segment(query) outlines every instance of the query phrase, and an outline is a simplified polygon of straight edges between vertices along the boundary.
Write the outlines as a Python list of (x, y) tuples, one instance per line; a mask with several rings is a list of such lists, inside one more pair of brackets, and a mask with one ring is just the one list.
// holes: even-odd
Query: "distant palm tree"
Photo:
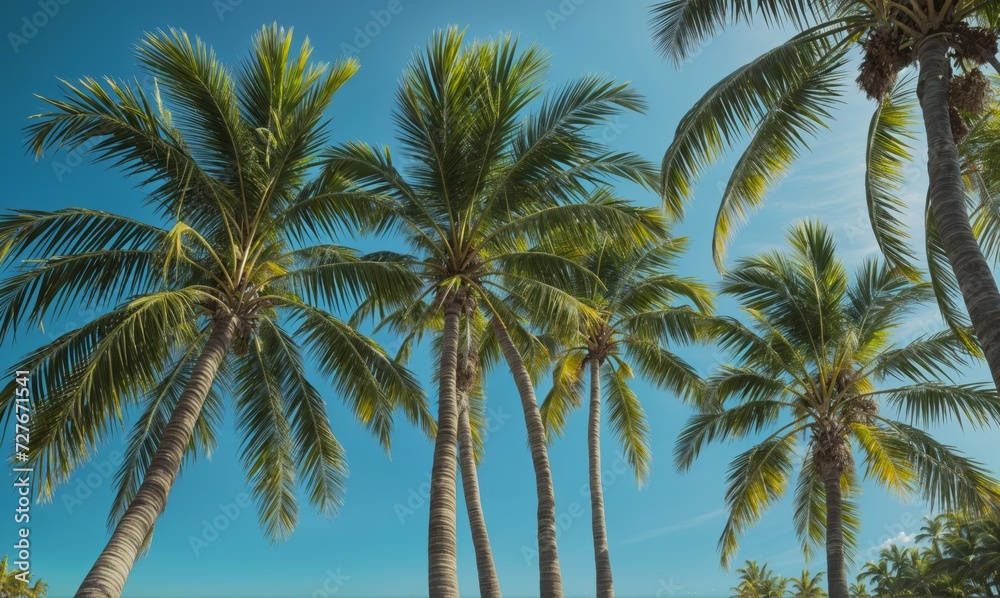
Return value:
[(0, 598), (45, 598), (48, 587), (41, 579), (35, 580), (34, 584), (29, 585), (31, 575), (28, 575), (16, 568), (8, 569), (8, 554), (0, 560)]
[(932, 518), (930, 517), (924, 517), (924, 522), (920, 530), (914, 537), (916, 542), (930, 541), (930, 550), (937, 555), (941, 555), (941, 543), (949, 529), (950, 523), (948, 514), (938, 514)]
[(786, 589), (788, 584), (787, 579), (770, 571), (767, 564), (760, 565), (755, 561), (747, 561), (745, 566), (736, 570), (741, 582), (732, 589), (736, 594), (735, 598), (785, 598)]
[(858, 581), (850, 586), (849, 591), (850, 598), (871, 598), (866, 586), (863, 582)]
[(547, 250), (539, 243), (552, 230), (572, 231), (583, 239), (603, 229), (624, 242), (645, 234), (644, 212), (629, 206), (598, 185), (619, 177), (650, 186), (655, 184), (655, 168), (634, 154), (613, 152), (591, 134), (595, 128), (622, 112), (644, 108), (640, 97), (626, 86), (595, 75), (581, 78), (550, 94), (529, 111), (529, 104), (542, 97), (548, 58), (537, 46), (521, 51), (510, 35), (466, 45), (461, 31), (451, 29), (435, 34), (404, 73), (396, 97), (395, 115), (405, 166), (398, 170), (390, 150), (358, 142), (342, 145), (329, 153), (325, 178), (354, 182), (354, 193), (338, 198), (328, 209), (343, 209), (375, 219), (374, 230), (398, 232), (416, 254), (408, 259), (424, 281), (421, 297), (442, 313), (437, 432), (432, 470), (428, 551), (430, 597), (458, 597), (456, 553), (457, 390), (458, 340), (462, 315), (481, 309), (486, 315), (514, 377), (521, 399), (536, 482), (540, 592), (544, 597), (563, 595), (556, 543), (555, 499), (544, 431), (529, 370), (523, 359), (525, 333), (518, 302), (546, 312), (551, 320), (569, 321), (577, 317), (581, 307), (558, 284), (580, 269), (571, 260)]
[[(862, 476), (899, 495), (918, 494), (931, 503), (983, 512), (1000, 505), (1000, 487), (982, 465), (937, 442), (917, 426), (951, 419), (978, 427), (1000, 422), (1000, 399), (992, 385), (946, 383), (955, 366), (969, 362), (964, 343), (950, 330), (898, 344), (892, 341), (902, 322), (932, 296), (928, 285), (911, 283), (896, 270), (872, 260), (865, 261), (851, 280), (836, 253), (836, 246), (826, 227), (811, 221), (790, 227), (787, 252), (771, 251), (742, 260), (723, 278), (722, 293), (740, 301), (745, 313), (741, 318), (717, 318), (712, 326), (721, 346), (733, 355), (737, 365), (723, 367), (709, 379), (707, 397), (702, 408), (683, 429), (676, 445), (676, 460), (681, 469), (689, 468), (707, 442), (736, 440), (773, 428), (764, 439), (735, 459), (730, 466), (726, 496), (730, 514), (718, 546), (727, 565), (738, 548), (738, 538), (786, 491), (797, 460), (801, 465), (795, 492), (795, 527), (806, 551), (825, 542), (829, 593), (832, 598), (848, 598), (845, 559), (856, 543), (858, 509), (852, 499)], [(855, 455), (864, 457), (861, 476), (855, 471)], [(807, 451), (796, 453), (799, 438), (807, 440)], [(891, 379), (909, 381), (900, 386), (883, 387)]]
[[(163, 227), (96, 210), (18, 211), (0, 216), (0, 260), (9, 267), (21, 259), (20, 268), (0, 283), (0, 338), (78, 305), (98, 306), (103, 315), (27, 355), (15, 369), (32, 370), (35, 406), (32, 448), (43, 498), (117, 431), (125, 411), (140, 410), (117, 478), (119, 489), (109, 520), (111, 538), (76, 595), (119, 597), (135, 561), (147, 544), (184, 459), (213, 449), (223, 407), (222, 385), (232, 397), (246, 473), (267, 538), (284, 540), (297, 524), (296, 473), (300, 474), (312, 505), (328, 517), (339, 511), (347, 473), (344, 451), (330, 429), (323, 393), (307, 379), (303, 351), (309, 351), (318, 370), (329, 377), (360, 421), (388, 448), (394, 410), (401, 406), (411, 418), (432, 426), (417, 380), (372, 341), (326, 310), (374, 296), (386, 305), (411, 295), (419, 282), (406, 266), (334, 245), (312, 243), (337, 231), (334, 219), (349, 220), (351, 216), (327, 210), (319, 221), (312, 207), (342, 190), (333, 181), (306, 182), (325, 140), (325, 113), (337, 91), (359, 68), (353, 59), (332, 66), (311, 62), (308, 40), (294, 52), (290, 30), (263, 27), (235, 76), (206, 45), (178, 30), (148, 34), (138, 45), (137, 60), (154, 78), (156, 92), (150, 97), (137, 84), (88, 78), (68, 87), (65, 100), (45, 99), (53, 111), (36, 116), (28, 129), (35, 154), (52, 147), (75, 148), (93, 142), (90, 154), (138, 178)], [(14, 389), (8, 385), (2, 396), (2, 413), (12, 412)]]
[(815, 575), (811, 575), (808, 569), (803, 569), (800, 577), (788, 579), (791, 585), (789, 598), (827, 598), (827, 593), (823, 589), (821, 584), (824, 573), (820, 572)]
[[(554, 364), (553, 385), (540, 410), (551, 440), (563, 432), (568, 412), (584, 403), (584, 381), (590, 372), (588, 438), (589, 472), (593, 535), (597, 577), (597, 597), (613, 598), (614, 591), (605, 520), (601, 459), (602, 398), (606, 398), (612, 433), (621, 446), (638, 482), (643, 484), (649, 472), (649, 429), (641, 401), (630, 385), (636, 373), (659, 388), (690, 397), (698, 392), (702, 381), (693, 368), (671, 350), (668, 343), (686, 343), (696, 339), (698, 314), (712, 311), (712, 298), (707, 288), (693, 279), (680, 277), (672, 271), (677, 258), (684, 249), (686, 239), (674, 237), (661, 240), (654, 245), (620, 250), (597, 241), (595, 247), (577, 261), (597, 277), (593, 280), (582, 278), (588, 285), (574, 292), (594, 315), (581, 320), (581, 325), (566, 340), (567, 346)], [(690, 301), (699, 311), (678, 305), (678, 300)]]
[[(967, 121), (986, 108), (992, 89), (979, 67), (986, 62), (998, 69), (997, 27), (1000, 23), (1000, 4), (986, 0), (913, 1), (804, 0), (709, 2), (701, 0), (669, 0), (656, 3), (652, 10), (653, 37), (663, 53), (678, 63), (692, 56), (709, 39), (737, 23), (763, 22), (768, 27), (793, 29), (791, 38), (723, 77), (682, 119), (662, 162), (663, 195), (666, 205), (677, 206), (692, 195), (697, 179), (729, 149), (744, 148), (723, 193), (716, 221), (713, 251), (720, 266), (727, 241), (751, 212), (755, 211), (813, 138), (831, 123), (833, 109), (848, 92), (841, 80), (860, 63), (859, 86), (877, 105), (869, 127), (866, 146), (866, 202), (873, 233), (888, 263), (914, 277), (917, 273), (900, 213), (905, 205), (899, 194), (905, 181), (903, 169), (912, 157), (908, 142), (917, 121), (899, 107), (900, 94), (892, 92), (900, 72), (917, 62), (917, 86), (904, 85), (903, 95), (919, 100), (928, 156), (927, 235), (954, 274), (955, 285), (949, 292), (962, 295), (976, 335), (983, 346), (995, 385), (1000, 385), (1000, 295), (988, 261), (977, 241), (977, 232), (970, 223), (957, 142), (968, 132)], [(988, 208), (994, 199), (973, 193), (969, 196)], [(989, 214), (994, 236), (1000, 228), (1000, 220)], [(965, 316), (949, 309), (944, 316)]]

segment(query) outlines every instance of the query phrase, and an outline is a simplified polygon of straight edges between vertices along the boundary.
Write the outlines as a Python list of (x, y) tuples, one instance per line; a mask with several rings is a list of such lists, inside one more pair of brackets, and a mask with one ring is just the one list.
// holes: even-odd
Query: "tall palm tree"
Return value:
[(9, 555), (5, 555), (0, 561), (0, 598), (45, 598), (48, 586), (42, 579), (36, 579), (34, 583), (29, 585), (31, 575), (14, 568), (8, 569)]
[[(932, 504), (983, 512), (1000, 505), (1000, 486), (981, 465), (937, 441), (918, 427), (950, 419), (978, 428), (1000, 422), (1000, 401), (993, 386), (949, 383), (953, 368), (969, 361), (964, 343), (950, 330), (898, 344), (892, 338), (904, 320), (932, 296), (928, 285), (909, 282), (900, 272), (872, 259), (860, 265), (852, 281), (836, 254), (836, 245), (828, 231), (816, 222), (801, 222), (790, 228), (787, 252), (771, 251), (738, 261), (738, 267), (724, 277), (721, 292), (740, 301), (745, 314), (740, 318), (718, 318), (712, 326), (721, 345), (736, 359), (736, 365), (723, 367), (707, 381), (708, 391), (701, 411), (686, 425), (677, 442), (676, 459), (681, 470), (689, 468), (705, 444), (718, 440), (731, 441), (768, 430), (767, 437), (731, 462), (726, 499), (730, 514), (719, 543), (724, 564), (730, 561), (738, 546), (738, 537), (785, 493), (797, 461), (800, 465), (795, 494), (795, 526), (806, 551), (825, 542), (829, 596), (848, 598), (845, 560), (855, 549), (858, 509), (852, 499), (863, 477), (899, 495), (917, 494)], [(800, 438), (807, 442), (806, 451), (795, 452)], [(862, 459), (861, 472), (855, 471), (856, 456)]]
[(733, 24), (761, 20), (769, 26), (788, 26), (795, 30), (794, 36), (721, 79), (682, 119), (662, 163), (662, 192), (667, 205), (678, 205), (693, 193), (694, 184), (707, 167), (749, 134), (750, 140), (734, 168), (724, 192), (715, 225), (713, 252), (721, 267), (727, 240), (764, 198), (817, 133), (827, 127), (834, 107), (847, 92), (840, 79), (857, 63), (850, 60), (852, 49), (862, 56), (858, 84), (877, 105), (868, 134), (866, 184), (867, 206), (874, 235), (889, 263), (914, 277), (916, 273), (904, 226), (899, 217), (904, 204), (898, 194), (904, 182), (902, 169), (910, 156), (906, 137), (896, 134), (907, 119), (889, 99), (900, 71), (919, 63), (916, 91), (928, 150), (928, 236), (940, 249), (955, 276), (955, 291), (960, 292), (996, 383), (1000, 386), (1000, 294), (970, 222), (957, 143), (967, 131), (965, 120), (986, 108), (991, 86), (978, 67), (987, 61), (997, 67), (997, 27), (1000, 22), (1000, 8), (991, 0), (949, 0), (942, 2), (899, 0), (803, 0), (711, 2), (700, 0), (666, 0), (653, 6), (653, 35), (661, 51), (678, 63), (692, 55), (705, 41)]
[[(401, 406), (411, 418), (431, 424), (417, 380), (370, 341), (328, 310), (375, 295), (385, 305), (410, 296), (419, 283), (406, 266), (315, 240), (335, 231), (332, 221), (313, 220), (308, 207), (338, 189), (334, 182), (309, 183), (306, 178), (326, 140), (324, 114), (338, 89), (358, 68), (352, 59), (332, 66), (311, 61), (308, 40), (295, 52), (290, 32), (273, 25), (261, 30), (235, 76), (204, 42), (176, 29), (147, 35), (139, 44), (136, 58), (157, 84), (153, 98), (132, 82), (85, 79), (66, 85), (65, 99), (45, 99), (52, 111), (36, 116), (29, 128), (31, 149), (38, 154), (51, 147), (74, 148), (94, 141), (90, 154), (138, 178), (159, 222), (155, 225), (96, 210), (18, 211), (0, 216), (1, 261), (16, 270), (0, 284), (0, 338), (78, 305), (98, 306), (103, 315), (27, 355), (14, 369), (32, 370), (35, 416), (31, 447), (43, 498), (121, 427), (124, 411), (139, 411), (117, 479), (120, 488), (109, 519), (110, 539), (76, 596), (119, 596), (136, 559), (145, 548), (185, 458), (213, 448), (225, 396), (230, 394), (242, 443), (241, 456), (267, 538), (284, 540), (297, 524), (297, 472), (313, 506), (328, 517), (338, 512), (347, 473), (344, 451), (331, 431), (322, 392), (306, 378), (305, 350), (362, 422), (388, 448), (394, 410)], [(3, 395), (2, 412), (10, 413), (14, 391), (9, 385)]]
[(424, 281), (423, 297), (442, 315), (437, 428), (432, 471), (428, 556), (430, 597), (458, 596), (455, 544), (458, 404), (456, 378), (461, 315), (480, 310), (486, 314), (517, 384), (526, 423), (538, 498), (538, 539), (541, 595), (562, 596), (556, 541), (554, 492), (541, 420), (521, 340), (529, 338), (515, 308), (519, 302), (546, 310), (553, 320), (569, 321), (578, 316), (579, 306), (557, 283), (577, 273), (579, 267), (539, 243), (550, 230), (564, 230), (584, 237), (604, 228), (624, 240), (647, 235), (643, 211), (630, 207), (599, 185), (618, 176), (649, 186), (655, 184), (655, 169), (634, 154), (613, 152), (588, 133), (623, 111), (642, 109), (642, 100), (626, 86), (597, 76), (583, 77), (548, 95), (530, 112), (529, 105), (543, 96), (548, 59), (537, 46), (521, 51), (510, 35), (466, 45), (461, 31), (451, 29), (434, 34), (424, 51), (415, 55), (398, 88), (394, 115), (406, 164), (398, 170), (388, 149), (358, 142), (342, 145), (329, 153), (324, 178), (354, 182), (354, 192), (315, 208), (347, 211), (373, 219), (372, 230), (398, 232), (417, 255), (408, 258)]
[[(581, 319), (581, 325), (566, 339), (566, 348), (554, 363), (552, 388), (544, 400), (541, 411), (550, 440), (563, 433), (567, 412), (584, 404), (584, 382), (589, 372), (588, 462), (597, 593), (600, 598), (613, 598), (614, 591), (605, 520), (601, 461), (602, 395), (606, 395), (612, 433), (620, 445), (640, 484), (644, 482), (649, 472), (649, 429), (639, 397), (630, 386), (635, 372), (659, 388), (687, 397), (697, 393), (701, 380), (691, 366), (670, 350), (669, 342), (691, 342), (697, 334), (697, 312), (708, 313), (712, 308), (712, 297), (705, 285), (673, 273), (675, 261), (686, 245), (686, 238), (665, 238), (654, 245), (617, 250), (601, 241), (578, 261), (596, 276), (596, 280), (582, 279), (589, 284), (575, 293), (594, 316)], [(689, 300), (699, 311), (677, 305), (679, 299)]]
[(789, 580), (791, 585), (789, 598), (826, 598), (827, 594), (822, 588), (821, 584), (824, 573), (822, 572), (811, 575), (808, 569), (803, 569), (800, 576)]

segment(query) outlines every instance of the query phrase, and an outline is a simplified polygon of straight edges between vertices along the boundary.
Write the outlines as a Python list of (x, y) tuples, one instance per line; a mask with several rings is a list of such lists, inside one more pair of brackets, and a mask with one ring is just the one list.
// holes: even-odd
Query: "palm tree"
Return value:
[(645, 210), (633, 209), (599, 185), (616, 176), (649, 185), (655, 184), (654, 168), (633, 154), (612, 152), (587, 133), (625, 110), (641, 110), (643, 101), (627, 87), (593, 75), (573, 82), (543, 99), (532, 113), (527, 106), (543, 95), (547, 56), (535, 46), (521, 52), (510, 36), (464, 45), (464, 33), (452, 29), (434, 34), (424, 51), (415, 55), (397, 90), (395, 116), (406, 165), (399, 171), (389, 150), (357, 142), (343, 145), (328, 153), (324, 179), (353, 181), (354, 192), (315, 209), (339, 209), (374, 219), (373, 230), (398, 232), (417, 255), (408, 258), (425, 283), (421, 294), (442, 315), (437, 428), (431, 484), (428, 559), (430, 597), (458, 597), (455, 544), (458, 403), (456, 381), (461, 316), (481, 309), (488, 319), (517, 384), (526, 423), (538, 498), (538, 538), (541, 596), (562, 596), (556, 541), (555, 500), (543, 429), (522, 341), (530, 338), (517, 314), (518, 303), (545, 309), (552, 320), (572, 321), (580, 308), (557, 284), (576, 274), (580, 267), (540, 245), (543, 237), (552, 230), (571, 231), (582, 238), (604, 228), (624, 241), (645, 235)]
[(820, 572), (815, 575), (811, 575), (808, 569), (803, 569), (800, 577), (796, 578), (791, 578), (789, 581), (791, 585), (790, 598), (826, 598), (827, 594), (822, 588), (821, 584), (824, 573)]
[[(856, 545), (858, 510), (852, 499), (864, 477), (900, 496), (917, 494), (930, 503), (982, 512), (1000, 504), (1000, 486), (981, 465), (937, 441), (918, 427), (950, 419), (979, 428), (1000, 421), (1000, 402), (993, 386), (949, 383), (952, 368), (969, 361), (964, 343), (950, 330), (899, 344), (892, 342), (903, 321), (932, 296), (928, 285), (909, 282), (900, 272), (874, 260), (865, 260), (851, 280), (836, 253), (836, 245), (826, 228), (815, 222), (801, 222), (788, 230), (788, 252), (772, 251), (738, 261), (738, 267), (724, 277), (721, 292), (740, 301), (744, 314), (741, 319), (720, 317), (712, 326), (721, 345), (736, 359), (736, 365), (723, 367), (710, 378), (702, 412), (691, 418), (678, 439), (675, 456), (680, 469), (688, 469), (705, 444), (717, 440), (731, 441), (768, 430), (767, 437), (731, 462), (726, 495), (729, 517), (718, 545), (727, 565), (738, 547), (738, 537), (786, 492), (796, 461), (800, 464), (795, 493), (795, 527), (807, 551), (825, 541), (829, 595), (833, 598), (848, 597), (845, 561)], [(806, 451), (795, 452), (800, 437), (807, 442)], [(903, 381), (903, 385), (883, 387), (892, 379)], [(855, 471), (856, 456), (862, 458), (861, 472)]]
[[(324, 115), (338, 89), (358, 68), (353, 60), (330, 65), (311, 62), (308, 40), (294, 52), (290, 30), (263, 27), (235, 77), (206, 44), (177, 29), (148, 35), (138, 44), (137, 60), (154, 78), (157, 90), (152, 98), (134, 83), (87, 79), (66, 86), (66, 99), (45, 99), (52, 111), (36, 116), (28, 129), (35, 154), (52, 147), (74, 148), (95, 141), (90, 154), (138, 178), (163, 227), (96, 210), (17, 211), (0, 216), (0, 257), (7, 266), (24, 261), (0, 286), (0, 338), (78, 305), (99, 306), (103, 314), (29, 354), (14, 369), (31, 370), (35, 413), (32, 447), (43, 498), (117, 431), (126, 410), (139, 409), (117, 480), (120, 487), (109, 518), (110, 539), (76, 596), (119, 596), (135, 561), (147, 544), (184, 459), (212, 449), (223, 408), (222, 388), (232, 397), (237, 429), (243, 439), (241, 456), (267, 538), (286, 539), (297, 523), (296, 473), (315, 509), (332, 517), (341, 505), (347, 472), (344, 452), (331, 430), (322, 393), (307, 379), (303, 351), (307, 351), (359, 419), (388, 448), (394, 410), (401, 406), (412, 419), (431, 425), (417, 380), (374, 343), (327, 310), (372, 296), (391, 306), (393, 297), (408, 298), (419, 283), (406, 266), (313, 240), (335, 231), (334, 222), (314, 220), (308, 207), (339, 190), (333, 182), (307, 183), (306, 178), (325, 142)], [(15, 389), (6, 387), (0, 408), (10, 414)]]
[(904, 182), (902, 169), (910, 156), (906, 129), (909, 119), (890, 97), (901, 70), (919, 62), (917, 93), (928, 150), (928, 237), (937, 245), (955, 275), (955, 289), (961, 293), (996, 384), (1000, 384), (1000, 293), (969, 221), (957, 143), (968, 130), (965, 121), (988, 106), (989, 83), (978, 67), (988, 61), (997, 69), (997, 30), (1000, 12), (995, 2), (984, 0), (913, 1), (907, 0), (805, 0), (710, 2), (699, 0), (666, 0), (653, 6), (653, 35), (661, 51), (678, 63), (692, 55), (706, 40), (733, 24), (761, 19), (769, 26), (790, 26), (797, 32), (787, 41), (747, 63), (717, 83), (682, 119), (662, 165), (664, 203), (675, 207), (692, 194), (696, 179), (728, 149), (740, 145), (743, 135), (751, 137), (729, 178), (716, 219), (713, 253), (721, 267), (727, 240), (783, 176), (813, 136), (828, 126), (833, 108), (847, 92), (839, 80), (855, 63), (849, 59), (853, 48), (863, 55), (857, 83), (877, 105), (868, 134), (866, 184), (867, 206), (874, 234), (889, 264), (914, 277), (916, 273), (899, 214), (904, 205), (898, 193)]
[(649, 472), (649, 429), (639, 397), (629, 386), (635, 372), (659, 388), (690, 397), (697, 392), (701, 381), (694, 369), (668, 348), (669, 341), (689, 342), (696, 336), (697, 311), (676, 305), (678, 298), (689, 300), (702, 314), (711, 311), (712, 301), (707, 288), (692, 279), (679, 277), (671, 271), (686, 242), (684, 238), (667, 238), (651, 246), (616, 250), (601, 242), (578, 261), (597, 277), (576, 294), (595, 316), (581, 320), (581, 326), (567, 338), (566, 348), (554, 364), (552, 388), (544, 400), (541, 411), (550, 440), (562, 433), (568, 412), (584, 403), (584, 379), (590, 371), (588, 440), (589, 474), (593, 534), (597, 580), (597, 597), (612, 598), (614, 593), (604, 511), (601, 460), (602, 394), (606, 395), (611, 428), (640, 484), (644, 482)]
[(0, 598), (45, 598), (48, 587), (41, 579), (36, 579), (34, 584), (29, 585), (32, 575), (14, 568), (8, 569), (8, 555), (4, 555), (0, 562)]
[(767, 564), (760, 565), (755, 561), (746, 561), (746, 566), (736, 569), (740, 579), (740, 583), (731, 589), (737, 593), (735, 598), (784, 598), (788, 583), (787, 579), (770, 571)]
[(937, 555), (941, 555), (942, 542), (949, 530), (950, 524), (950, 517), (946, 514), (939, 514), (933, 517), (924, 517), (924, 522), (914, 539), (918, 542), (930, 541), (930, 550)]
[(893, 590), (894, 574), (890, 569), (889, 561), (880, 554), (880, 558), (876, 561), (870, 561), (865, 564), (857, 577), (858, 581), (857, 585), (864, 587), (864, 582), (869, 582), (873, 584), (873, 590), (877, 596), (890, 595)]
[(859, 581), (850, 586), (849, 591), (850, 598), (871, 598), (866, 586), (863, 582)]
[[(480, 499), (477, 466), (483, 455), (483, 433), (486, 428), (484, 404), (485, 400), (478, 338), (484, 328), (480, 325), (478, 334), (468, 331), (465, 338), (466, 344), (459, 352), (456, 381), (458, 412), (457, 428), (459, 463), (463, 490), (476, 558), (480, 588), (480, 598), (500, 598), (501, 593)], [(467, 316), (463, 321), (467, 329), (474, 325)]]

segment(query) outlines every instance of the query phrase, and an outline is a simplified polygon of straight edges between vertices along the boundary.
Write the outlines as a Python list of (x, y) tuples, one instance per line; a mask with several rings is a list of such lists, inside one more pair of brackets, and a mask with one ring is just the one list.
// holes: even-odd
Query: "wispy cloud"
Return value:
[(622, 545), (631, 544), (671, 534), (681, 530), (693, 528), (720, 517), (726, 513), (726, 509), (722, 508), (717, 510), (702, 514), (689, 519), (682, 523), (658, 528), (635, 535), (621, 542)]
[(880, 548), (887, 548), (893, 544), (897, 544), (903, 546), (914, 543), (915, 534), (911, 534), (907, 535), (904, 531), (900, 531), (897, 536), (886, 539), (880, 546)]

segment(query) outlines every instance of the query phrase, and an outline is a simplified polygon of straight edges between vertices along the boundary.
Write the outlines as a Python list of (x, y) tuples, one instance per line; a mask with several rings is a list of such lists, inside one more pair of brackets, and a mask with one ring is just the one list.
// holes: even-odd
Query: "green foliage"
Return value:
[[(363, 256), (348, 248), (326, 244), (342, 224), (357, 219), (349, 210), (335, 211), (343, 183), (333, 179), (309, 180), (327, 140), (324, 114), (338, 89), (358, 70), (354, 59), (331, 65), (314, 61), (309, 40), (294, 48), (291, 32), (273, 25), (260, 29), (249, 54), (234, 70), (222, 63), (207, 44), (175, 29), (147, 34), (137, 46), (137, 61), (154, 82), (153, 94), (134, 81), (84, 79), (65, 85), (64, 99), (44, 99), (50, 111), (34, 116), (27, 130), (32, 152), (88, 147), (87, 155), (136, 179), (157, 217), (152, 224), (93, 210), (15, 211), (0, 215), (0, 260), (6, 275), (0, 285), (0, 338), (83, 307), (97, 309), (98, 317), (28, 354), (11, 369), (32, 370), (35, 421), (31, 455), (43, 499), (132, 419), (125, 458), (116, 477), (118, 490), (108, 523), (114, 527), (136, 493), (216, 320), (237, 318), (237, 336), (215, 378), (188, 447), (188, 460), (213, 451), (226, 404), (232, 405), (242, 444), (241, 457), (266, 535), (271, 540), (285, 539), (297, 523), (296, 489), (303, 486), (311, 504), (326, 517), (336, 513), (343, 499), (347, 469), (345, 454), (330, 428), (325, 399), (337, 395), (387, 449), (396, 409), (430, 429), (424, 396), (415, 378), (373, 342), (333, 314), (367, 299), (391, 308), (411, 297), (420, 284), (403, 261), (386, 255)], [(336, 392), (314, 386), (306, 376), (305, 355), (311, 355)], [(0, 412), (10, 415), (14, 388), (8, 385), (0, 396)], [(323, 198), (333, 198), (323, 220), (312, 218)]]
[(1000, 588), (1000, 522), (995, 513), (985, 517), (974, 517), (960, 511), (954, 511), (925, 519), (920, 532), (915, 535), (916, 545), (904, 549), (895, 544), (880, 550), (877, 560), (866, 563), (858, 577), (858, 585), (870, 583), (876, 596), (976, 597), (995, 596)]
[(661, 389), (692, 399), (701, 393), (702, 381), (693, 368), (671, 350), (670, 344), (688, 344), (700, 338), (699, 320), (713, 309), (713, 300), (707, 288), (693, 279), (678, 276), (672, 272), (676, 258), (684, 250), (685, 238), (665, 237), (654, 244), (622, 249), (605, 240), (596, 240), (592, 248), (576, 260), (596, 278), (581, 278), (570, 290), (586, 308), (589, 315), (581, 320), (578, 328), (565, 331), (560, 340), (563, 346), (553, 368), (553, 386), (543, 402), (541, 412), (550, 440), (562, 433), (568, 412), (589, 401), (585, 382), (589, 364), (597, 363), (601, 369), (602, 393), (612, 434), (621, 447), (640, 484), (647, 479), (651, 455), (649, 444), (650, 431), (640, 399), (631, 387), (631, 380), (637, 375)]
[(738, 538), (788, 491), (795, 468), (799, 470), (794, 496), (796, 529), (806, 552), (821, 546), (826, 536), (825, 476), (840, 480), (846, 553), (850, 556), (856, 547), (859, 518), (854, 499), (864, 478), (900, 496), (916, 495), (943, 508), (985, 512), (1000, 504), (1000, 487), (981, 464), (938, 442), (920, 428), (948, 420), (975, 427), (1000, 424), (1000, 399), (992, 386), (943, 383), (953, 368), (973, 359), (963, 341), (951, 331), (907, 339), (902, 325), (930, 299), (929, 285), (911, 282), (898, 270), (874, 261), (865, 262), (851, 278), (838, 258), (831, 234), (819, 223), (804, 222), (789, 228), (787, 251), (770, 251), (740, 260), (738, 267), (724, 277), (721, 293), (737, 298), (745, 312), (742, 318), (716, 317), (709, 328), (736, 364), (722, 367), (707, 380), (708, 388), (698, 414), (691, 418), (677, 440), (675, 458), (680, 469), (688, 469), (706, 444), (716, 441), (729, 442), (761, 434), (765, 438), (731, 462), (726, 499), (730, 514), (718, 547), (727, 565), (738, 548)]
[[(656, 3), (651, 12), (652, 35), (660, 51), (678, 64), (697, 54), (711, 39), (736, 25), (782, 26), (791, 32), (790, 37), (722, 78), (682, 117), (663, 159), (661, 193), (665, 207), (673, 211), (691, 197), (704, 174), (730, 151), (740, 152), (720, 204), (713, 237), (713, 254), (721, 271), (726, 248), (738, 228), (763, 205), (766, 196), (790, 170), (797, 158), (834, 118), (834, 109), (852, 90), (842, 83), (859, 62), (852, 58), (864, 52), (871, 32), (892, 31), (899, 39), (895, 47), (881, 50), (893, 56), (872, 55), (863, 62), (883, 67), (891, 59), (899, 59), (903, 72), (912, 61), (912, 48), (925, 37), (975, 26), (996, 27), (997, 11), (993, 2), (962, 0), (947, 3), (947, 11), (899, 0), (876, 2), (777, 0), (669, 0)], [(917, 118), (914, 78), (897, 70), (877, 75), (879, 85), (890, 91), (877, 101), (867, 132), (865, 168), (866, 205), (873, 234), (888, 264), (916, 281), (919, 276), (909, 232), (903, 224), (903, 169), (914, 160), (912, 141)], [(1000, 213), (997, 209), (997, 105), (993, 101), (983, 114), (960, 113), (971, 133), (960, 145), (975, 233), (990, 259), (997, 260)], [(928, 218), (926, 255), (934, 290), (945, 320), (973, 351), (977, 343), (969, 333), (967, 317), (957, 303), (960, 292), (933, 225)], [(948, 36), (957, 57), (962, 52), (960, 35)], [(966, 71), (977, 66), (956, 57), (955, 68)]]
[(5, 555), (0, 561), (0, 598), (45, 598), (48, 587), (41, 579), (36, 579), (34, 583), (29, 585), (30, 575), (27, 582), (17, 576), (23, 573), (18, 569), (14, 568), (8, 569), (9, 556)]

